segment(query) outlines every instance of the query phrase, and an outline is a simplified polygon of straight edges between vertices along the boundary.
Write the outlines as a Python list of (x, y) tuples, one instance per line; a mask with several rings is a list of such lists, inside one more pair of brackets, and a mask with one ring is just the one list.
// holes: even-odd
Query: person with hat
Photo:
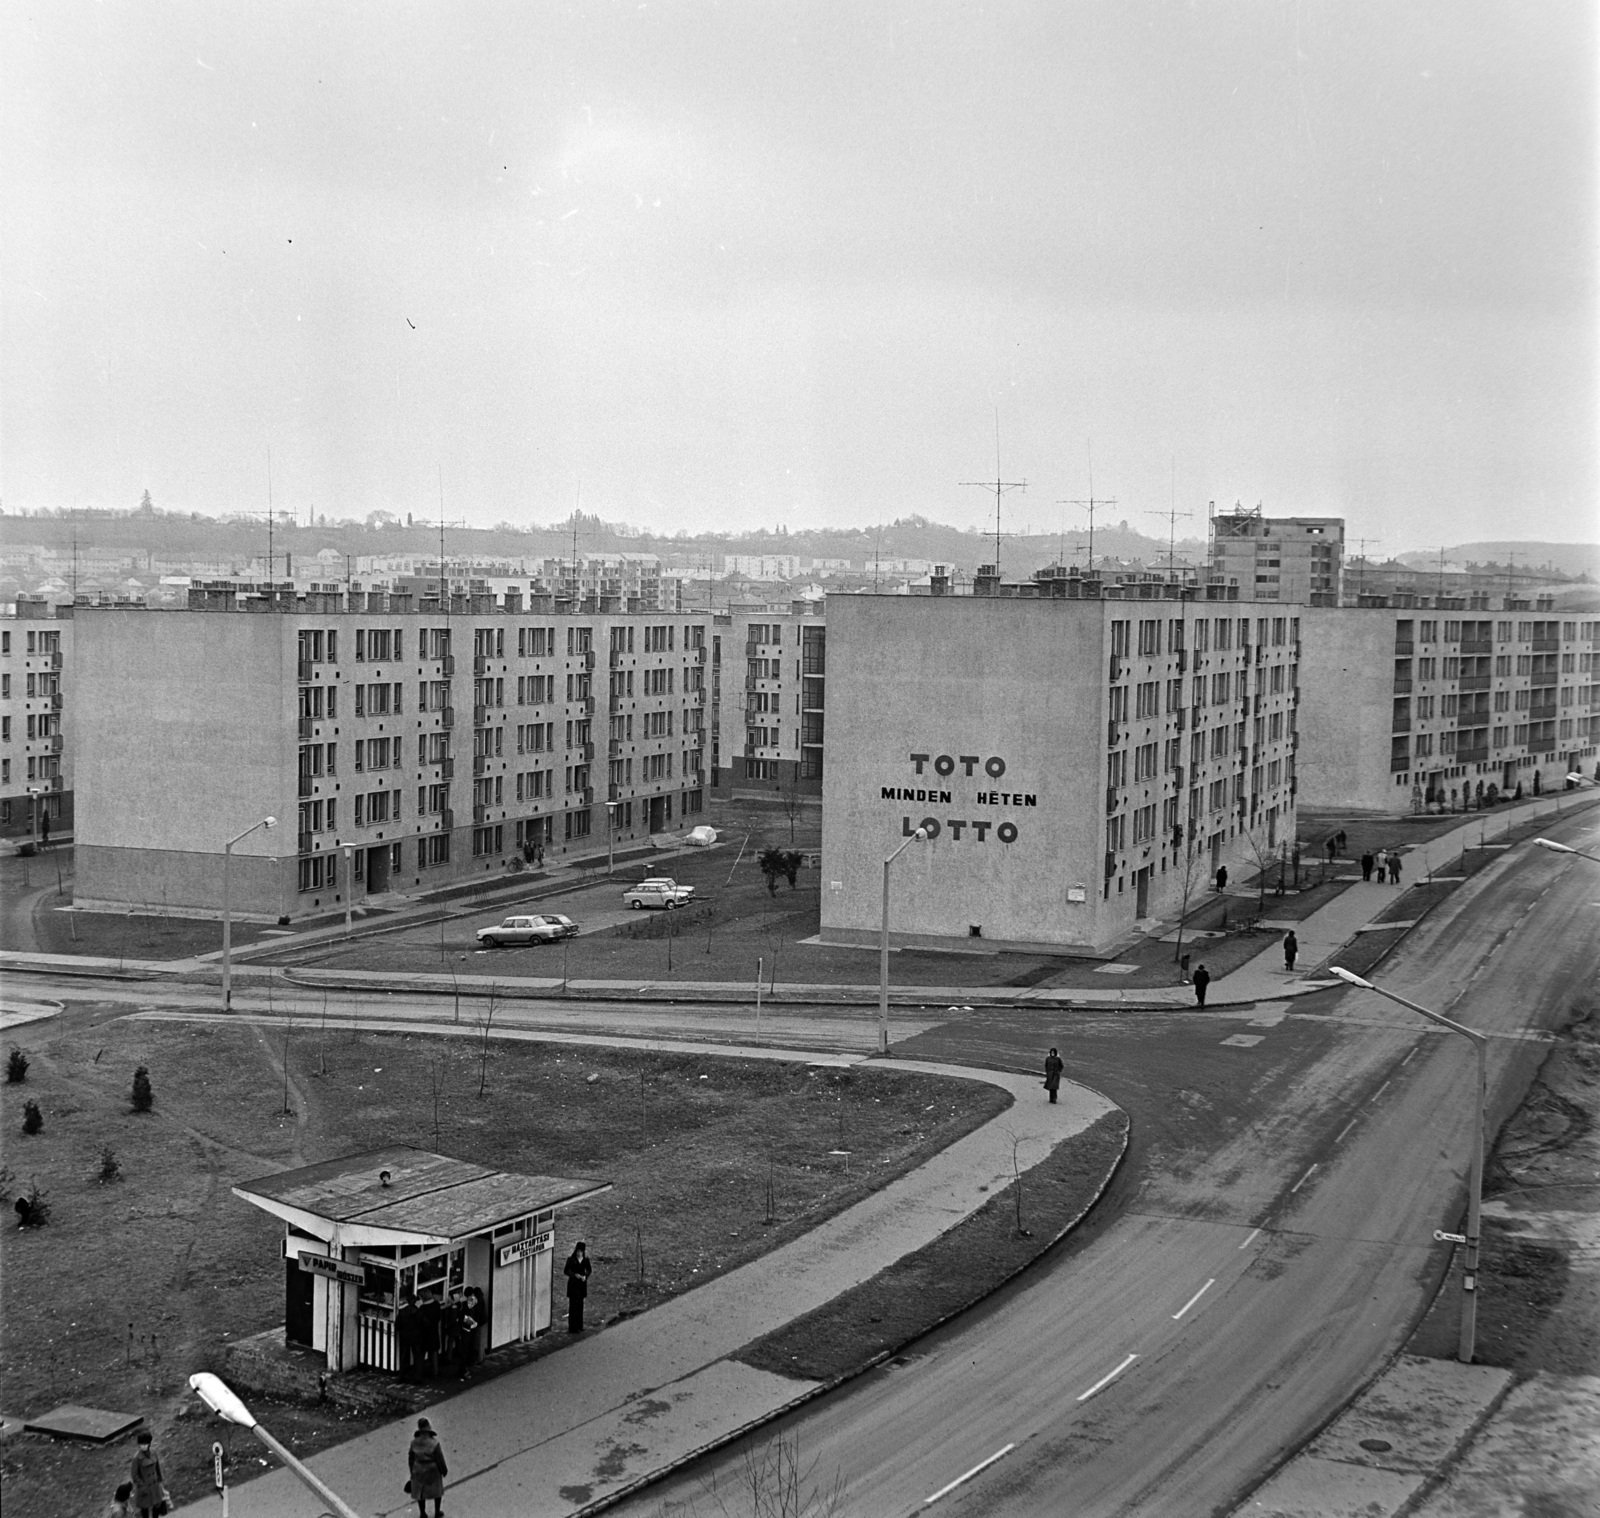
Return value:
[(448, 1470), (443, 1450), (428, 1418), (420, 1417), (408, 1451), (409, 1478), (405, 1487), (417, 1504), (420, 1518), (426, 1518), (426, 1501), (431, 1498), (434, 1504), (434, 1518), (441, 1518), (443, 1483)]
[(584, 1307), (592, 1265), (587, 1257), (586, 1244), (579, 1240), (564, 1266), (569, 1317), (568, 1332), (574, 1334), (583, 1332)]

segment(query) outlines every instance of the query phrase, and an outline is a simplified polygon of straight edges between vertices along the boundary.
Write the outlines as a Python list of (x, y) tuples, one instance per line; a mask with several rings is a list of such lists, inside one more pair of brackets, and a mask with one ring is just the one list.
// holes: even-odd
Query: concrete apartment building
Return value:
[(826, 671), (826, 625), (821, 601), (794, 601), (786, 608), (738, 605), (716, 618), (721, 656), (713, 699), (717, 704), (713, 723), (717, 736), (715, 785), (732, 795), (797, 794), (814, 798), (821, 795), (824, 749), (824, 702)]
[(1344, 519), (1336, 517), (1265, 517), (1258, 508), (1215, 514), (1210, 521), (1210, 547), (1212, 579), (1237, 590), (1238, 599), (1290, 602), (1306, 605), (1338, 605), (1341, 585), (1344, 535)]
[(1306, 609), (1304, 682), (1313, 694), (1302, 720), (1302, 797), (1306, 805), (1398, 813), (1459, 809), (1495, 795), (1560, 789), (1571, 770), (1593, 777), (1600, 734), (1600, 622), (1556, 614), (1549, 599), (1402, 598), (1404, 604)]
[(1113, 585), (1092, 576), (1045, 573), (1023, 586), (980, 575), (981, 594), (917, 596), (834, 596), (829, 599), (828, 740), (823, 785), (822, 937), (828, 942), (872, 944), (878, 939), (884, 860), (921, 826), (931, 841), (910, 844), (892, 867), (891, 938), (901, 945), (1008, 948), (1104, 956), (1153, 919), (1175, 914), (1207, 889), (1221, 864), (1236, 873), (1273, 858), (1295, 833), (1300, 607), (1258, 608), (1180, 584)]
[(53, 606), (41, 598), (21, 597), (13, 611), (0, 618), (0, 836), (25, 839), (41, 832), (47, 818), (51, 832), (65, 832), (74, 826), (73, 750), (67, 739), (69, 672), (75, 626), (71, 606)]
[(270, 814), (280, 825), (250, 833), (233, 852), (233, 902), (239, 912), (289, 919), (329, 910), (348, 898), (476, 879), (538, 849), (549, 857), (596, 852), (695, 823), (703, 808), (708, 619), (600, 610), (551, 598), (454, 597), (448, 606), (397, 595), (244, 595), (224, 589), (196, 592), (190, 611), (79, 609), (76, 659), (79, 758), (86, 801), (78, 816), (77, 893), (80, 900), (215, 910), (220, 900), (224, 842)]

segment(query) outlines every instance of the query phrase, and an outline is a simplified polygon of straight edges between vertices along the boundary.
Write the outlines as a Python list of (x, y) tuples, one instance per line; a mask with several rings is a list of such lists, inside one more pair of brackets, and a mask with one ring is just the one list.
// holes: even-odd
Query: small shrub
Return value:
[(19, 1227), (30, 1228), (43, 1226), (49, 1221), (52, 1209), (48, 1199), (48, 1193), (40, 1189), (37, 1182), (31, 1182), (26, 1194), (17, 1198), (14, 1208), (19, 1220)]
[(121, 1163), (110, 1146), (106, 1145), (101, 1149), (100, 1157), (98, 1179), (101, 1184), (117, 1181), (121, 1179)]
[(13, 1046), (9, 1052), (6, 1070), (7, 1083), (17, 1084), (25, 1081), (30, 1062), (27, 1056), (19, 1046)]
[(147, 1067), (140, 1065), (135, 1072), (132, 1085), (132, 1107), (135, 1112), (148, 1112), (152, 1109), (154, 1097)]
[(36, 1135), (43, 1129), (43, 1118), (42, 1113), (36, 1101), (30, 1099), (24, 1105), (24, 1114), (22, 1128), (23, 1133), (27, 1135)]

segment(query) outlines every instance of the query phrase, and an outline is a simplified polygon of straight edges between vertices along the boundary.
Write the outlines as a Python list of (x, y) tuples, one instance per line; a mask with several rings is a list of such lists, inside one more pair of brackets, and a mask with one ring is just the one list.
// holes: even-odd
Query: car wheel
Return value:
[(501, 942), (498, 938), (492, 937), (487, 937), (482, 940), (483, 946), (491, 948), (497, 948), (501, 946)]
[(637, 910), (642, 909), (642, 901), (634, 900), (629, 903), (630, 909)]

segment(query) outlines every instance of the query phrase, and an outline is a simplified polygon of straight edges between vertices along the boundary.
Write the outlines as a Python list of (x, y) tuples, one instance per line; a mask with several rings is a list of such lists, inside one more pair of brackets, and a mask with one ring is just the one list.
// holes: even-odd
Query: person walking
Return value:
[(1203, 963), (1197, 965), (1192, 978), (1192, 982), (1197, 1004), (1202, 1007), (1205, 1005), (1207, 988), (1211, 979), (1210, 974)]
[(1060, 1057), (1057, 1048), (1051, 1047), (1044, 1063), (1044, 1087), (1049, 1095), (1049, 1101), (1052, 1105), (1057, 1103), (1059, 1086), (1064, 1068), (1064, 1063)]
[(50, 835), (50, 817), (48, 807), (44, 807), (42, 811), (40, 826), (41, 830), (42, 847), (48, 848)]
[(434, 1504), (434, 1518), (441, 1518), (443, 1483), (448, 1470), (444, 1452), (428, 1417), (420, 1417), (407, 1454), (409, 1477), (406, 1488), (417, 1503), (419, 1518), (426, 1518), (426, 1502), (431, 1498)]
[(568, 1301), (568, 1333), (581, 1333), (584, 1327), (583, 1320), (584, 1308), (592, 1266), (587, 1256), (585, 1243), (579, 1240), (565, 1263), (564, 1271)]
[(1291, 929), (1285, 935), (1283, 942), (1283, 949), (1286, 971), (1293, 973), (1299, 947), (1296, 933)]
[(1334, 862), (1337, 847), (1335, 837), (1330, 835), (1326, 841), (1326, 849), (1327, 859), (1329, 863)]
[(1337, 834), (1335, 840), (1338, 851), (1342, 854), (1346, 844), (1346, 835), (1345, 831), (1341, 829)]
[(1217, 870), (1215, 875), (1216, 889), (1219, 894), (1226, 890), (1228, 879), (1228, 871), (1226, 865), (1220, 865)]
[(142, 1518), (155, 1518), (158, 1513), (164, 1511), (168, 1500), (159, 1459), (152, 1448), (153, 1438), (149, 1431), (141, 1431), (137, 1437), (137, 1449), (130, 1468), (131, 1487), (130, 1506), (138, 1511)]
[(1401, 877), (1401, 857), (1398, 850), (1391, 850), (1389, 857), (1389, 876), (1391, 883), (1399, 885)]
[(1364, 882), (1371, 882), (1375, 863), (1374, 855), (1369, 851), (1361, 855), (1361, 862), (1362, 878)]

